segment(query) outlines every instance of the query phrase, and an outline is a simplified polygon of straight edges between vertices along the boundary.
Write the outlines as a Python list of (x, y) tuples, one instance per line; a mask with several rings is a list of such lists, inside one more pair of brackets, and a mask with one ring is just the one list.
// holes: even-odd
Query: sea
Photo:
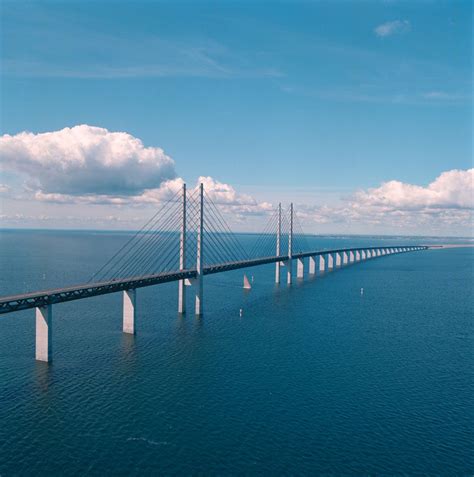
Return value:
[[(0, 315), (0, 476), (113, 475), (468, 475), (474, 474), (474, 247), (453, 247), (386, 256), (346, 266), (338, 270), (275, 285), (273, 264), (244, 270), (253, 288), (243, 289), (243, 270), (204, 277), (204, 315), (197, 319), (191, 311), (184, 315), (177, 314), (177, 282), (137, 290), (137, 335), (122, 334), (122, 295), (113, 294), (53, 305), (53, 362), (48, 365), (34, 360), (35, 310)], [(130, 237), (131, 232), (4, 230), (0, 232), (0, 296), (83, 283)], [(452, 238), (367, 236), (312, 236), (308, 239), (314, 249), (366, 246), (473, 243)], [(255, 236), (242, 234), (238, 239), (250, 246)]]

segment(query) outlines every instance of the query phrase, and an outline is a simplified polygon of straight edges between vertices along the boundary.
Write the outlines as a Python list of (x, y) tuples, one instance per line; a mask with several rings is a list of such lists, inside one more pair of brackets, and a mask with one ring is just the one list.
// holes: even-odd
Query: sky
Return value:
[(293, 202), (307, 233), (473, 235), (472, 80), (472, 1), (312, 1), (300, 2), (252, 1), (191, 2), (125, 1), (3, 1), (1, 5), (0, 148), (0, 227), (134, 229), (146, 221), (160, 202), (185, 182), (192, 188), (201, 182), (222, 207), (235, 230), (259, 231), (276, 204)]

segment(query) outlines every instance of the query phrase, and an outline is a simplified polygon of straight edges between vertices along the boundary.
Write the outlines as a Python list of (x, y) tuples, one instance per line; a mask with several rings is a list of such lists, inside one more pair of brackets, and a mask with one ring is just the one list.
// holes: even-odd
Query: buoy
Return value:
[(242, 317), (243, 312), (242, 307), (239, 312), (239, 316)]
[(364, 290), (362, 287), (360, 290), (360, 294), (363, 295), (364, 291)]

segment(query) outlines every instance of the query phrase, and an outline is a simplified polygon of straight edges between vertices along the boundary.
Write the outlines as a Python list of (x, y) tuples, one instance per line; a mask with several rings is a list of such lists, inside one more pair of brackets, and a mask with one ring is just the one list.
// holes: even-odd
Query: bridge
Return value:
[[(202, 183), (199, 188), (187, 192), (186, 185), (164, 202), (152, 218), (115, 253), (86, 283), (80, 285), (8, 296), (0, 298), (0, 314), (36, 308), (36, 346), (35, 355), (37, 360), (48, 362), (52, 360), (52, 339), (53, 317), (52, 306), (60, 303), (118, 292), (123, 293), (123, 333), (135, 334), (137, 289), (169, 282), (178, 282), (178, 313), (186, 313), (186, 288), (191, 290), (194, 312), (198, 316), (203, 315), (203, 277), (212, 274), (275, 263), (275, 283), (280, 284), (282, 268), (286, 273), (286, 283), (292, 285), (294, 264), (296, 261), (296, 278), (304, 279), (306, 260), (308, 274), (314, 276), (350, 264), (388, 255), (428, 249), (425, 245), (378, 246), (316, 250), (310, 250), (302, 228), (291, 204), (288, 210), (283, 212), (281, 205), (273, 212), (264, 229), (255, 242), (251, 250), (246, 250), (228, 225), (218, 207), (205, 192)], [(244, 275), (243, 288), (251, 288), (250, 280)]]

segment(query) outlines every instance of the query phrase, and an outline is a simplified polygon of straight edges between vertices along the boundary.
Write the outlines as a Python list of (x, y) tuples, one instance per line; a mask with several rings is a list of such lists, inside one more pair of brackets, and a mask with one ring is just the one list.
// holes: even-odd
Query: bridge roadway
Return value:
[[(2, 314), (39, 307), (117, 292), (130, 290), (180, 280), (197, 278), (196, 268), (175, 271), (165, 272), (157, 274), (93, 283), (10, 296), (0, 297), (0, 314)], [(291, 258), (287, 255), (280, 255), (211, 265), (203, 267), (203, 275), (207, 275), (273, 263), (280, 262), (286, 262)], [(405, 246), (347, 248), (297, 253), (292, 254), (291, 259), (300, 259), (354, 252), (360, 252), (372, 250), (402, 250), (394, 253), (401, 253), (411, 251), (428, 249), (428, 246)]]

